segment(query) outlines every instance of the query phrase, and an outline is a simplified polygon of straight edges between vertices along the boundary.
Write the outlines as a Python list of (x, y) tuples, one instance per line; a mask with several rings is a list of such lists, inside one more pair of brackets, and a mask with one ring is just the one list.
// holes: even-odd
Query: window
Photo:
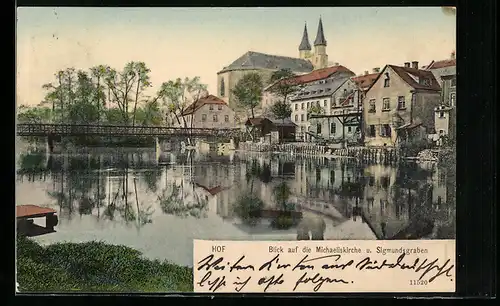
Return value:
[(376, 113), (376, 106), (375, 104), (376, 100), (375, 99), (371, 99), (369, 102), (369, 107), (368, 112), (374, 113), (375, 111)]
[(332, 122), (330, 125), (330, 133), (331, 135), (335, 135), (336, 133), (336, 126), (335, 122)]
[(222, 110), (222, 105), (218, 105), (218, 110)]
[(298, 110), (298, 103), (295, 103), (295, 110)]
[(207, 118), (207, 115), (206, 114), (202, 114), (202, 122), (206, 122)]
[(319, 123), (318, 122), (317, 127), (316, 131), (317, 129), (317, 134), (321, 134), (322, 128), (321, 124)]
[(368, 135), (369, 137), (373, 137), (377, 136), (374, 134), (376, 134), (375, 129), (375, 125), (370, 125), (368, 129)]
[(229, 122), (229, 115), (225, 115), (225, 121), (226, 123)]
[(301, 109), (304, 110), (304, 103), (301, 103)]
[(301, 114), (301, 121), (304, 121), (304, 114)]
[(451, 87), (456, 87), (456, 77), (453, 77), (451, 80)]
[(352, 133), (352, 128), (353, 127), (349, 126), (347, 128), (348, 133)]
[(391, 135), (391, 130), (390, 125), (386, 124), (384, 124), (380, 126), (380, 136), (385, 137), (390, 137)]
[(324, 100), (323, 102), (323, 106), (326, 107), (327, 107), (327, 100)]
[(213, 110), (213, 105), (211, 103), (209, 106), (209, 110)]
[(220, 92), (220, 96), (223, 97), (225, 96), (225, 84), (224, 79), (221, 79)]
[(217, 115), (213, 115), (213, 122), (218, 122), (218, 119)]
[(301, 132), (304, 132), (305, 129), (304, 126), (301, 126)]
[(450, 96), (450, 106), (455, 106), (456, 100), (456, 93), (451, 93)]
[(423, 85), (426, 86), (430, 86), (430, 80), (426, 78), (425, 78), (421, 80)]
[(295, 122), (299, 121), (298, 120), (298, 115), (296, 113), (295, 118)]
[(307, 109), (311, 108), (310, 107), (310, 102), (307, 102)]
[(384, 87), (389, 87), (390, 85), (390, 80), (389, 75), (387, 72), (385, 75), (384, 83)]
[(405, 105), (405, 97), (403, 96), (399, 96), (398, 99), (398, 110), (404, 110), (406, 108)]
[(444, 130), (442, 129), (440, 129), (439, 132), (440, 135), (444, 134)]
[(318, 101), (320, 100), (316, 101), (316, 104), (319, 108), (320, 106), (320, 101)]
[(389, 111), (390, 109), (390, 99), (388, 98), (384, 98), (383, 100), (383, 104), (382, 111)]
[(442, 110), (439, 114), (439, 118), (445, 118), (445, 115), (443, 111)]

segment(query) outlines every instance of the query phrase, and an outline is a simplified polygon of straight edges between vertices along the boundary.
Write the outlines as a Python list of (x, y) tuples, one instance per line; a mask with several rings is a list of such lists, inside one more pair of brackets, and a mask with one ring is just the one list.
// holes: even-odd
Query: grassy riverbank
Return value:
[(192, 269), (175, 265), (170, 263), (144, 259), (139, 251), (124, 246), (110, 245), (100, 242), (74, 243), (60, 243), (44, 247), (27, 238), (17, 237), (17, 278), (20, 292), (173, 292), (171, 291), (182, 292), (192, 291)]

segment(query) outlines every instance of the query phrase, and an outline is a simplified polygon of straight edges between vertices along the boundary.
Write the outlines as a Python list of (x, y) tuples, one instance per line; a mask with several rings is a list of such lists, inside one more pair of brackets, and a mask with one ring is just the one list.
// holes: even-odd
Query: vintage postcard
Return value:
[(456, 15), (454, 7), (314, 7), (220, 8), (18, 7), (16, 31), (16, 289), (17, 293), (156, 293), (183, 292), (220, 293), (455, 292), (456, 178)]

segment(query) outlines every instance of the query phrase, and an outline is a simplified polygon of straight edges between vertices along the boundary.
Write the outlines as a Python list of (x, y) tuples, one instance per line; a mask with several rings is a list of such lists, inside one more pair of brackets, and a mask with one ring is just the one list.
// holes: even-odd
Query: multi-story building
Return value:
[[(355, 73), (337, 63), (335, 66), (317, 70), (307, 74), (295, 77), (292, 81), (299, 86), (299, 90), (288, 98), (292, 110), (291, 119), (297, 125), (296, 136), (296, 140), (309, 140), (310, 136), (306, 133), (309, 129), (308, 115), (311, 109), (322, 110), (322, 114), (330, 114), (332, 107), (338, 103), (340, 97), (345, 94), (344, 90), (350, 92), (352, 88), (355, 84), (351, 81), (347, 82)], [(264, 101), (264, 105), (268, 107), (275, 103), (277, 98), (271, 95), (271, 86), (265, 89)]]
[(441, 105), (435, 109), (435, 123), (436, 127), (435, 129), (438, 137), (445, 136), (455, 140), (456, 134), (456, 62), (455, 53), (452, 52), (450, 59), (437, 61), (433, 61), (425, 68), (433, 73), (436, 79), (441, 84)]
[[(212, 95), (207, 96), (199, 99), (187, 107), (181, 115), (186, 122), (188, 127), (199, 128), (235, 128), (235, 112), (221, 99)], [(183, 121), (180, 126), (184, 126)]]
[(364, 140), (366, 146), (395, 146), (399, 143), (422, 140), (434, 132), (435, 125), (434, 115), (435, 109), (440, 103), (442, 89), (431, 71), (419, 69), (418, 62), (414, 61), (411, 67), (408, 61), (404, 66), (386, 65), (376, 80), (367, 91), (363, 104), (363, 123), (365, 134)]
[(361, 112), (362, 104), (359, 90), (355, 82), (351, 79), (346, 79), (330, 97), (331, 101), (329, 108), (325, 108), (323, 113), (319, 114), (310, 114), (308, 120), (309, 128), (309, 132), (321, 139), (331, 141), (344, 140), (353, 138), (357, 138), (356, 135), (360, 135), (359, 119)]

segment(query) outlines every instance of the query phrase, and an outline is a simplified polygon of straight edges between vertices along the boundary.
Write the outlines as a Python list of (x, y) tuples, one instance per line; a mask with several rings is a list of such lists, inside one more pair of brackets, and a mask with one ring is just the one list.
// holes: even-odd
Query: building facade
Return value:
[(359, 115), (362, 109), (362, 102), (359, 90), (355, 82), (351, 79), (347, 79), (336, 91), (331, 97), (330, 109), (326, 110), (323, 114), (309, 116), (309, 131), (323, 139), (328, 141), (339, 142), (344, 140), (355, 141), (360, 137)]
[(386, 65), (376, 80), (367, 91), (363, 103), (363, 115), (364, 141), (366, 146), (395, 146), (405, 141), (416, 127), (419, 134), (422, 126), (428, 135), (434, 132), (435, 124), (434, 116), (435, 108), (440, 104), (441, 94), (441, 89), (433, 74), (429, 71), (419, 69), (417, 61), (411, 63), (405, 63), (404, 66)]
[[(181, 115), (187, 123), (188, 127), (199, 128), (235, 128), (235, 113), (223, 100), (213, 95), (209, 95), (200, 99), (189, 106), (186, 109)], [(183, 123), (181, 123), (182, 127)]]
[(456, 138), (456, 63), (455, 54), (453, 51), (449, 60), (432, 61), (425, 69), (432, 72), (441, 86), (441, 105), (435, 109), (436, 138), (439, 140), (441, 137), (445, 136), (453, 140)]

